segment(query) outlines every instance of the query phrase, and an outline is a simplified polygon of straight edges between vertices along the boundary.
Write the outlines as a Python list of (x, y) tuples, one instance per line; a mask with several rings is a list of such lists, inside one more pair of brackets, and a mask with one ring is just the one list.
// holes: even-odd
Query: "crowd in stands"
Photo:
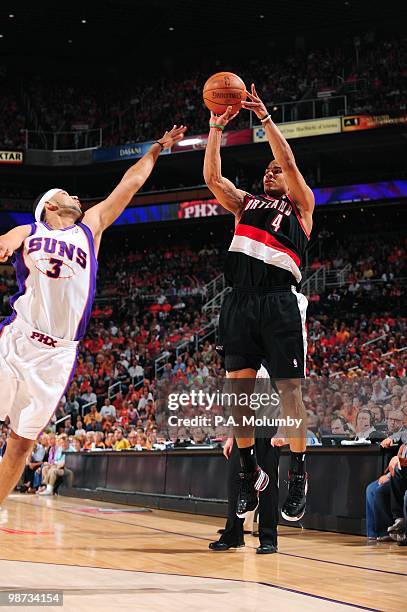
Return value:
[(379, 45), (373, 44), (369, 45), (368, 52), (363, 54), (360, 62), (353, 67), (346, 80), (349, 85), (355, 84), (355, 92), (353, 96), (353, 112), (367, 114), (377, 112), (384, 113), (396, 110), (406, 111), (407, 89), (407, 70), (406, 66), (407, 46), (407, 37), (397, 41), (382, 41)]
[[(370, 33), (357, 38), (348, 46), (292, 52), (281, 56), (279, 51), (274, 52), (266, 63), (263, 59), (249, 59), (231, 62), (217, 62), (208, 73), (206, 69), (182, 70), (175, 76), (151, 75), (151, 80), (133, 81), (131, 88), (121, 81), (117, 86), (85, 82), (42, 78), (38, 77), (26, 82), (26, 92), (41, 128), (45, 131), (67, 131), (77, 128), (103, 128), (103, 146), (108, 146), (146, 140), (156, 137), (168, 128), (169, 123), (186, 124), (191, 135), (207, 132), (208, 112), (202, 102), (202, 87), (209, 74), (221, 70), (231, 70), (238, 73), (247, 84), (256, 82), (260, 93), (278, 122), (283, 119), (278, 107), (280, 103), (315, 98), (326, 92), (325, 105), (321, 112), (327, 116), (344, 112), (344, 108), (330, 108), (329, 96), (347, 94), (348, 113), (402, 111), (406, 109), (407, 77), (406, 71), (407, 39), (378, 40)], [(0, 146), (24, 146), (24, 137), (19, 130), (28, 126), (16, 94), (6, 93), (1, 102)], [(301, 108), (290, 105), (283, 120), (306, 119)], [(242, 111), (233, 123), (233, 129), (249, 127), (248, 113)]]
[(23, 104), (18, 95), (15, 91), (0, 80), (1, 91), (0, 104), (0, 148), (11, 149), (16, 148), (20, 149), (25, 148), (25, 135), (24, 130), (28, 125), (25, 110)]

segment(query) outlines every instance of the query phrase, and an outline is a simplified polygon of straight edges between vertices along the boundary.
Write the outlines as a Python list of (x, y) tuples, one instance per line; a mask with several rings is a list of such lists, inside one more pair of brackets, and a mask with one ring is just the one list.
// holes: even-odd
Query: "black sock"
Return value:
[(291, 457), (291, 465), (290, 470), (292, 473), (299, 474), (304, 474), (305, 470), (305, 455), (306, 457), (305, 451), (303, 452), (295, 452), (291, 451), (290, 453)]
[(242, 468), (244, 472), (248, 472), (252, 473), (255, 472), (258, 466), (257, 461), (255, 446), (252, 446), (243, 448), (239, 448), (240, 459), (240, 463)]

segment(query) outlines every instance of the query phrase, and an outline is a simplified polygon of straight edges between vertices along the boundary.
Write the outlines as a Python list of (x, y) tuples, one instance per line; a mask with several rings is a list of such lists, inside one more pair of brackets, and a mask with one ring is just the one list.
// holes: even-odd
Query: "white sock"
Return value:
[(47, 492), (53, 492), (53, 486), (49, 484), (47, 484), (47, 489), (46, 487)]

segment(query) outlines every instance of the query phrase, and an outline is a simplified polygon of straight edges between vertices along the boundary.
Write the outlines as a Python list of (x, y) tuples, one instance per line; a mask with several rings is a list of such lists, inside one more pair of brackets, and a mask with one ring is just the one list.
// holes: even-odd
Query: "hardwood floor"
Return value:
[(246, 535), (246, 548), (217, 553), (208, 550), (208, 543), (218, 537), (216, 531), (223, 523), (222, 519), (159, 511), (144, 511), (138, 508), (63, 497), (50, 498), (12, 494), (0, 510), (0, 589), (21, 588), (63, 589), (64, 593), (64, 610), (108, 610), (113, 606), (121, 610), (190, 610), (198, 611), (231, 610), (235, 612), (257, 610), (343, 610), (360, 607), (372, 610), (402, 610), (407, 600), (407, 549), (390, 543), (368, 545), (363, 537), (279, 527), (279, 554), (265, 556), (255, 555), (257, 539)]

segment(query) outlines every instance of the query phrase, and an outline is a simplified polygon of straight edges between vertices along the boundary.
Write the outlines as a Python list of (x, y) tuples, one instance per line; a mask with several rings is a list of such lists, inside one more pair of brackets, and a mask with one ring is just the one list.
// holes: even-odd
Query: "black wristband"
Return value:
[(270, 116), (270, 113), (266, 112), (266, 113), (262, 118), (261, 116), (260, 121), (262, 121)]
[(155, 140), (153, 144), (159, 144), (160, 148), (161, 146), (161, 151), (164, 150), (164, 145), (160, 142), (157, 140)]

